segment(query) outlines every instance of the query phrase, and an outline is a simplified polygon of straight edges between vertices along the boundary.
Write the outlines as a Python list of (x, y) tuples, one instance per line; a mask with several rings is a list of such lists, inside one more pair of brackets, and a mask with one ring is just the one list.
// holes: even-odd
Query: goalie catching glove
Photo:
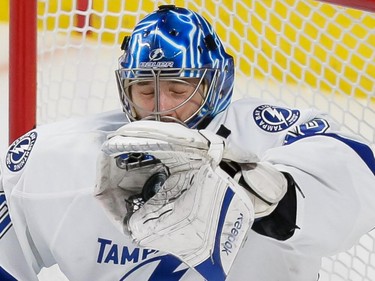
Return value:
[[(224, 148), (224, 139), (208, 130), (193, 130), (176, 123), (167, 123), (152, 121), (136, 121), (128, 124), (119, 129), (104, 143), (98, 165), (98, 178), (95, 194), (120, 230), (131, 237), (140, 246), (155, 249), (172, 254), (200, 273), (206, 280), (225, 280), (237, 254), (245, 240), (248, 231), (254, 221), (254, 210), (253, 203), (257, 203), (254, 194), (247, 191), (235, 180), (220, 168), (219, 163), (229, 154)], [(249, 180), (249, 176), (242, 175), (241, 179)], [(284, 194), (277, 191), (277, 198)]]

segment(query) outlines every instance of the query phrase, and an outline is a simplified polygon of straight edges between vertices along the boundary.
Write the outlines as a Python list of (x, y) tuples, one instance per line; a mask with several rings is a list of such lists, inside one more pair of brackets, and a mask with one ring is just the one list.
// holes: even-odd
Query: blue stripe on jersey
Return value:
[(370, 147), (365, 144), (351, 139), (345, 138), (335, 134), (329, 133), (325, 134), (322, 134), (328, 136), (329, 136), (341, 141), (353, 149), (361, 158), (366, 164), (375, 176), (375, 160), (373, 152)]
[(220, 253), (220, 238), (222, 231), (225, 218), (230, 204), (234, 195), (234, 191), (232, 189), (228, 188), (225, 194), (220, 214), (215, 240), (214, 250), (211, 257), (210, 257), (203, 262), (196, 266), (195, 268), (205, 279), (210, 280), (221, 281), (226, 279), (226, 276), (221, 264)]
[(0, 280), (3, 281), (17, 281), (17, 279), (16, 279), (6, 271), (0, 266)]
[(9, 215), (5, 215), (4, 217), (0, 218), (0, 240), (10, 228), (12, 226), (11, 222), (10, 217)]
[(363, 143), (350, 139), (343, 137), (333, 133), (325, 133), (321, 134), (317, 133), (315, 134), (310, 134), (294, 136), (292, 141), (285, 144), (286, 145), (288, 145), (294, 142), (307, 137), (320, 136), (325, 136), (334, 138), (344, 143), (354, 150), (358, 155), (364, 162), (372, 172), (375, 176), (375, 161), (374, 154), (370, 147)]

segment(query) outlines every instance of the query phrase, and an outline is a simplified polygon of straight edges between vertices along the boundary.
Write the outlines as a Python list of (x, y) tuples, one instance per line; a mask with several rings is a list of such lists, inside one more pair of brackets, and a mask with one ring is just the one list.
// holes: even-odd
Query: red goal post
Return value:
[(11, 142), (36, 126), (37, 90), (36, 85), (37, 77), (37, 12), (37, 1), (10, 0), (10, 7), (9, 42), (9, 142)]
[[(330, 113), (342, 128), (365, 138), (375, 147), (375, 0), (273, 0), (268, 1), (246, 0), (175, 0), (175, 4), (194, 9), (206, 17), (214, 26), (227, 49), (234, 56), (237, 67), (236, 88), (237, 98), (249, 95), (300, 107), (317, 107)], [(119, 48), (123, 36), (130, 33), (135, 23), (145, 15), (162, 4), (170, 4), (171, 1), (142, 0), (138, 1), (106, 0), (73, 0), (69, 1), (49, 0), (10, 0), (10, 68), (9, 142), (14, 140), (37, 125), (73, 116), (91, 114), (119, 106), (114, 76), (116, 58), (121, 52)], [(320, 280), (375, 280), (375, 233), (368, 233), (352, 249), (323, 261)], [(99, 66), (104, 61), (111, 62), (108, 66)], [(70, 3), (66, 8), (62, 3)]]

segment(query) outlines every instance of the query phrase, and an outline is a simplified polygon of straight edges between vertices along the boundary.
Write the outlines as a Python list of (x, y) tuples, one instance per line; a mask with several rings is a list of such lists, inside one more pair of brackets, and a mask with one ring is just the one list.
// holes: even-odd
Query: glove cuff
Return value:
[(248, 163), (247, 164), (232, 162), (221, 162), (220, 167), (225, 171), (246, 190), (248, 195), (251, 199), (254, 206), (255, 214), (255, 218), (267, 216), (274, 211), (278, 204), (285, 194), (288, 186), (288, 182), (284, 174), (274, 168), (271, 164), (266, 162)]

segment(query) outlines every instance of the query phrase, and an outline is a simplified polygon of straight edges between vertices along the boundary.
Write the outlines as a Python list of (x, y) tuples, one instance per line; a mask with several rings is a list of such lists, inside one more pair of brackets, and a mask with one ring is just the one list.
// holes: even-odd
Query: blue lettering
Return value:
[(111, 241), (106, 239), (98, 238), (98, 242), (100, 243), (100, 247), (97, 260), (97, 263), (102, 263), (104, 252), (105, 246), (107, 245), (111, 245)]
[(148, 259), (148, 255), (154, 253), (158, 252), (156, 250), (148, 249), (144, 249), (143, 252), (142, 256), (142, 260), (146, 259), (147, 257)]
[(107, 239), (102, 238), (98, 238), (99, 248), (97, 260), (97, 263), (109, 263), (125, 265), (128, 262), (134, 263), (138, 263), (140, 259), (144, 260), (149, 258), (150, 254), (155, 254), (159, 251), (152, 249), (147, 249), (135, 248), (133, 249), (126, 246), (120, 246), (112, 241)]
[(129, 252), (129, 248), (125, 246), (124, 245), (122, 253), (121, 262), (122, 265), (126, 264), (126, 261), (132, 261), (133, 263), (137, 263), (139, 258), (139, 248), (135, 248), (134, 251), (130, 254)]
[(108, 254), (105, 260), (103, 261), (106, 263), (110, 263), (108, 262), (113, 261), (114, 264), (118, 264), (118, 248), (116, 244), (114, 244), (110, 249)]

